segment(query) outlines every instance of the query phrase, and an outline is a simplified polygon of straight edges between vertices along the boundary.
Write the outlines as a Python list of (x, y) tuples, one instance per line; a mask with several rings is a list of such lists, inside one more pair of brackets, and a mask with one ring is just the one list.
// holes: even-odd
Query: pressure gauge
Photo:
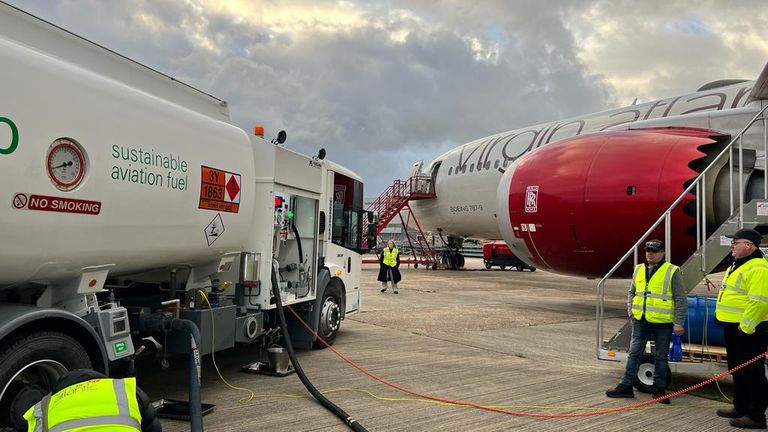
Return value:
[(66, 138), (61, 138), (53, 142), (48, 151), (47, 160), (47, 170), (50, 178), (56, 187), (61, 190), (68, 191), (77, 187), (83, 179), (86, 167), (86, 160), (83, 149), (74, 141)]

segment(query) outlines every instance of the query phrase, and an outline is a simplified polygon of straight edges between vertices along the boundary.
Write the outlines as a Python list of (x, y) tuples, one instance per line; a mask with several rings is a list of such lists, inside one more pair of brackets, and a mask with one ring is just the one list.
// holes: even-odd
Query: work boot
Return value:
[(746, 416), (737, 418), (733, 418), (729, 420), (729, 424), (734, 427), (740, 428), (751, 429), (766, 429), (766, 423), (764, 422), (760, 423)]
[(634, 394), (632, 386), (628, 385), (619, 384), (613, 389), (609, 390), (605, 392), (607, 397), (612, 398), (634, 398)]
[(387, 290), (387, 287), (382, 287), (384, 288), (381, 288), (380, 292), (383, 293)]
[(738, 413), (734, 408), (729, 408), (727, 409), (720, 409), (716, 410), (716, 415), (720, 417), (732, 419), (730, 418), (738, 418), (742, 417), (742, 414)]
[[(666, 396), (666, 392), (661, 388), (654, 386), (652, 389), (652, 394), (654, 399), (657, 399)], [(671, 403), (669, 398), (661, 400), (657, 401), (662, 404), (668, 405)]]
[(394, 291), (394, 294), (399, 294), (398, 290), (396, 288)]

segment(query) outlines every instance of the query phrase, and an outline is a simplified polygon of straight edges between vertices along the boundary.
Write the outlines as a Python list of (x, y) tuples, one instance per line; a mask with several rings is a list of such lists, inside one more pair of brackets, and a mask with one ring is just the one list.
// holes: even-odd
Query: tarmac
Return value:
[[(365, 266), (362, 275), (362, 310), (344, 320), (334, 348), (366, 370), (392, 383), (425, 394), (532, 414), (570, 414), (617, 408), (652, 398), (636, 391), (635, 399), (608, 399), (603, 392), (616, 385), (625, 365), (596, 359), (595, 280), (562, 276), (541, 271), (485, 270), (480, 259), (468, 259), (466, 270), (456, 271), (403, 268), (399, 294), (380, 293), (376, 265)], [(713, 412), (728, 405), (721, 394), (730, 396), (733, 387), (729, 378), (672, 399), (671, 405), (653, 404), (640, 408), (584, 417), (533, 418), (436, 403), (396, 391), (349, 366), (329, 349), (298, 352), (300, 364), (315, 386), (370, 431), (633, 431), (643, 430), (690, 431), (737, 431)], [(203, 418), (206, 431), (349, 431), (342, 422), (312, 399), (295, 374), (283, 378), (243, 373), (239, 368), (260, 358), (256, 347), (244, 347), (215, 354), (215, 359), (222, 376), (240, 390), (229, 388), (218, 374), (209, 355), (203, 359), (202, 402), (216, 404), (214, 410)], [(153, 399), (187, 399), (187, 360), (179, 356), (170, 358), (171, 368), (165, 369), (156, 364), (140, 371), (139, 384)], [(606, 328), (617, 329), (626, 319), (626, 281), (610, 281), (606, 296)], [(710, 376), (676, 373), (668, 391), (677, 391), (704, 380)], [(162, 419), (163, 431), (189, 431), (188, 422)]]

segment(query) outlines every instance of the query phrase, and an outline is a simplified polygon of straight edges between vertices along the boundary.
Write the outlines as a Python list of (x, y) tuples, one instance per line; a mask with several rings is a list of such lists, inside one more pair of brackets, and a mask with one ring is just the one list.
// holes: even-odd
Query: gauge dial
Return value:
[(51, 146), (48, 153), (47, 162), (47, 168), (49, 176), (58, 189), (67, 191), (73, 189), (78, 186), (82, 179), (85, 171), (85, 158), (83, 152), (75, 142), (67, 139), (57, 139)]

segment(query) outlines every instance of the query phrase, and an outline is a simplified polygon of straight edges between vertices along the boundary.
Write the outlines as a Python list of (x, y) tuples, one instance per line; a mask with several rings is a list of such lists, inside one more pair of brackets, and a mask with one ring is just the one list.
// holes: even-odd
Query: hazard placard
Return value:
[(217, 213), (213, 220), (207, 225), (204, 231), (207, 243), (209, 247), (224, 233), (225, 229), (222, 218), (220, 213)]
[(201, 182), (199, 208), (211, 210), (238, 213), (239, 209), (241, 193), (241, 178), (240, 174), (230, 172), (205, 166), (201, 166)]

